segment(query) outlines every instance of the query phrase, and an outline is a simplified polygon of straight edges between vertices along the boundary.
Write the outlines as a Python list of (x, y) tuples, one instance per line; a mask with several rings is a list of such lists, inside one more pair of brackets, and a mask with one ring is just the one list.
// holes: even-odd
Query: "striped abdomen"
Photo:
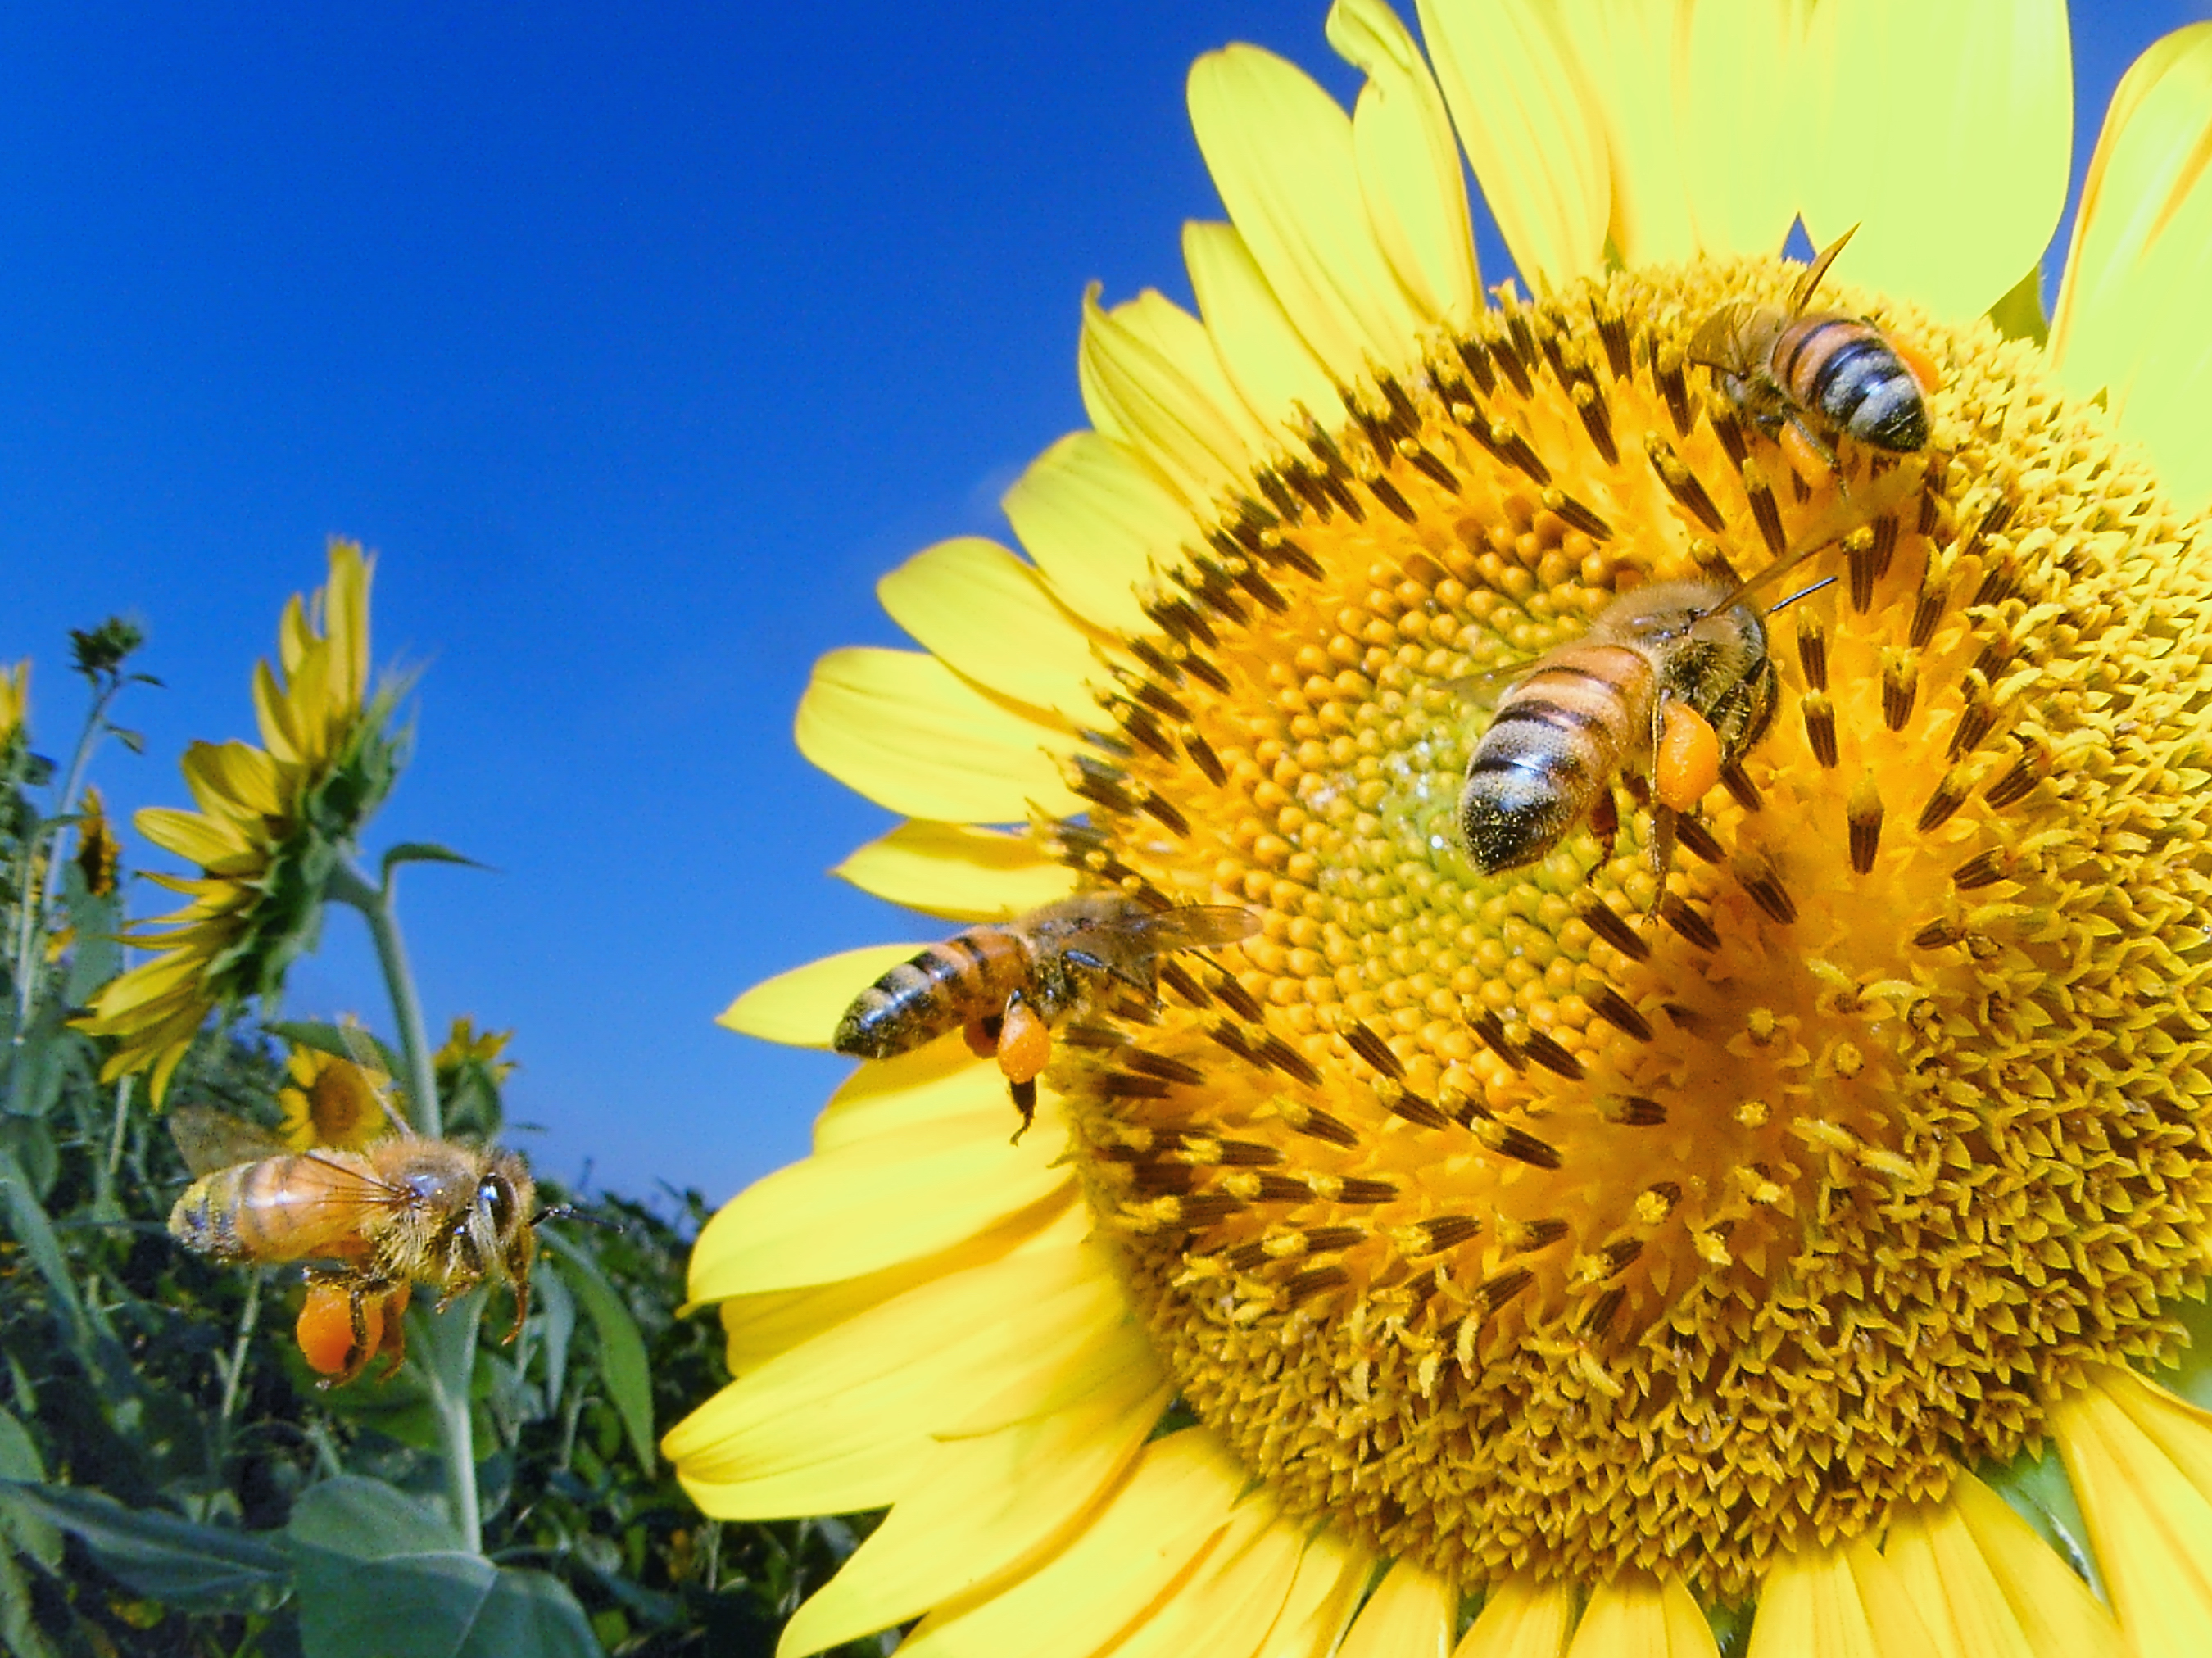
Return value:
[(840, 1022), (831, 1043), (837, 1052), (879, 1060), (903, 1054), (966, 1022), (1002, 1012), (1008, 996), (1028, 983), (1033, 963), (1030, 949), (1021, 936), (1005, 927), (983, 925), (928, 947), (890, 970), (856, 998)]
[(350, 1153), (319, 1152), (313, 1156), (274, 1157), (222, 1169), (198, 1179), (183, 1193), (172, 1211), (168, 1230), (184, 1246), (221, 1262), (276, 1261), (359, 1254), (365, 1247), (357, 1234), (374, 1206), (363, 1199), (380, 1186), (370, 1165)]
[(1644, 654), (1620, 646), (1580, 642), (1553, 652), (1505, 695), (1469, 762), (1460, 804), (1462, 829), (1469, 854), (1485, 873), (1496, 873), (1540, 859), (1583, 817), (1623, 762), (1647, 743), (1654, 671)]
[(1777, 338), (1771, 355), (1771, 372), (1795, 403), (1816, 411), (1834, 427), (1861, 443), (1893, 452), (1907, 452), (1923, 449), (1929, 439), (1929, 421), (1920, 384), (1879, 329), (1865, 322), (1833, 314), (1814, 314), (1796, 318)]

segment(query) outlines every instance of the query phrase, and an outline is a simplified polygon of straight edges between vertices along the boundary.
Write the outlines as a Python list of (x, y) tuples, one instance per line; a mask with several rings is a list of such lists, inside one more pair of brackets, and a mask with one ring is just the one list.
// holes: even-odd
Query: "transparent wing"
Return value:
[(1717, 308), (1699, 325), (1684, 350), (1687, 361), (1732, 374), (1744, 372), (1743, 350), (1737, 343), (1741, 329), (1756, 307), (1749, 301), (1735, 300)]
[(1215, 947), (1237, 942), (1258, 932), (1262, 920), (1255, 911), (1239, 906), (1185, 906), (1144, 917), (1132, 927), (1142, 938), (1144, 949), (1156, 955), (1187, 949)]
[(204, 1105), (185, 1104), (175, 1107), (168, 1114), (171, 1134), (191, 1173), (197, 1177), (244, 1163), (291, 1154), (291, 1150), (281, 1139), (258, 1124)]
[(1858, 227), (1854, 225), (1819, 252), (1793, 288), (1791, 293), (1790, 308), (1793, 315), (1802, 313), (1807, 307), (1829, 267), (1851, 238)]

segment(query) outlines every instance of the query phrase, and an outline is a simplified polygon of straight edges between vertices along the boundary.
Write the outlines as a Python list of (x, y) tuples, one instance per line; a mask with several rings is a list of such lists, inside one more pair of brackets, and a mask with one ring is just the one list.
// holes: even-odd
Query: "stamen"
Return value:
[[(1718, 534), (1726, 529), (1725, 520), (1702, 485), (1669, 444), (1654, 432), (1646, 435), (1646, 452), (1653, 467), (1673, 498), (1709, 531)], [(1678, 430), (1685, 429), (1678, 422)]]
[(1867, 770), (1854, 786), (1846, 806), (1850, 861), (1853, 870), (1862, 876), (1871, 872), (1878, 853), (1884, 811), (1872, 769)]

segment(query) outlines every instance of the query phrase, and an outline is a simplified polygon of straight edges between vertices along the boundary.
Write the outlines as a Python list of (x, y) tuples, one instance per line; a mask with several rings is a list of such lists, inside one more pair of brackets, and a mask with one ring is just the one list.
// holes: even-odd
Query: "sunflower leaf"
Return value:
[(650, 1370), (644, 1342), (633, 1315), (589, 1255), (574, 1241), (548, 1229), (539, 1233), (542, 1243), (561, 1260), (596, 1328), (599, 1342), (601, 1373), (641, 1467), (650, 1474), (655, 1457)]
[(387, 849), (380, 859), (381, 871), (387, 882), (392, 870), (401, 864), (429, 862), (450, 864), (488, 870), (491, 867), (437, 842), (402, 842)]

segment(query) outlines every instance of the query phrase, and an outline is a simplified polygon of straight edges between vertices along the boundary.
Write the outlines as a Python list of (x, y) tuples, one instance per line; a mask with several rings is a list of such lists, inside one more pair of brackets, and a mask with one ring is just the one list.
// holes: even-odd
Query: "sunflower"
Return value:
[[(1380, 0), (1339, 0), (1328, 39), (1367, 79), (1350, 117), (1295, 66), (1246, 46), (1202, 58), (1188, 85), (1194, 128), (1230, 220), (1185, 233), (1197, 317), (1157, 294), (1085, 311), (1079, 370), (1091, 425), (1042, 453), (1004, 503), (1029, 558), (972, 538), (925, 550), (878, 588), (923, 652), (842, 650), (818, 665), (796, 734), (822, 768), (910, 820), (841, 866), (865, 890), (945, 918), (994, 919), (1080, 891), (1250, 910), (1257, 935), (1162, 963), (1158, 999), (1108, 991), (1056, 1031), (1032, 1132), (1013, 1145), (1006, 1081), (952, 1039), (859, 1069), (818, 1121), (812, 1155), (742, 1193), (702, 1231), (690, 1294), (722, 1308), (733, 1381), (665, 1442), (699, 1506), (732, 1519), (890, 1507), (886, 1521), (787, 1627), (783, 1658), (914, 1620), (904, 1654), (1547, 1654), (2197, 1653), (2212, 1625), (2212, 1425), (2176, 1363), (2212, 1245), (2212, 801), (2201, 766), (2212, 714), (2212, 453), (2196, 420), (2212, 383), (2202, 269), (2212, 258), (2212, 25), (2160, 41), (2124, 81), (2095, 153), (2047, 343), (2033, 276), (2063, 206), (2072, 91), (2058, 7), (1422, 5), (1423, 50)], [(1559, 649), (1640, 586), (1683, 580), (1765, 606), (1772, 717), (1696, 788), (1595, 834), (1589, 811), (1515, 867), (1478, 869), (1456, 826), (1482, 713), (1464, 683)], [(1732, 307), (1789, 307), (1802, 271), (1773, 253), (1796, 220), (1819, 246), (1859, 226), (1817, 301), (1932, 368), (1924, 446), (1815, 458), (1711, 370), (1698, 335)], [(726, 1023), (817, 1046), (904, 944), (818, 961), (741, 996)], [(1462, 178), (1462, 150), (1533, 295), (1480, 286)]]
[(288, 1145), (301, 1152), (325, 1146), (356, 1150), (392, 1133), (392, 1122), (381, 1103), (392, 1079), (383, 1072), (320, 1050), (295, 1047), (287, 1063), (289, 1084), (278, 1091), (277, 1102), (283, 1115), (278, 1132)]
[(258, 664), (252, 689), (263, 744), (195, 743), (181, 763), (199, 811), (144, 808), (133, 821), (146, 840), (200, 866), (198, 877), (151, 876), (191, 902), (126, 940), (155, 957), (103, 987), (82, 1028), (118, 1042), (102, 1071), (106, 1078), (150, 1068), (156, 1102), (206, 1017), (216, 1009), (276, 993), (291, 962), (313, 946), (329, 878), (398, 776), (403, 738), (391, 729), (397, 689), (369, 692), (368, 594), (373, 565), (356, 543), (331, 542), (328, 586), (290, 601), (280, 623), (278, 665)]
[(513, 1030), (477, 1032), (468, 1016), (454, 1017), (447, 1040), (433, 1056), (433, 1067), (443, 1090), (468, 1067), (480, 1068), (494, 1085), (503, 1084), (517, 1067), (515, 1063), (500, 1058), (513, 1038)]
[(28, 717), (30, 660), (25, 658), (9, 668), (0, 668), (0, 757), (11, 760), (23, 741)]

